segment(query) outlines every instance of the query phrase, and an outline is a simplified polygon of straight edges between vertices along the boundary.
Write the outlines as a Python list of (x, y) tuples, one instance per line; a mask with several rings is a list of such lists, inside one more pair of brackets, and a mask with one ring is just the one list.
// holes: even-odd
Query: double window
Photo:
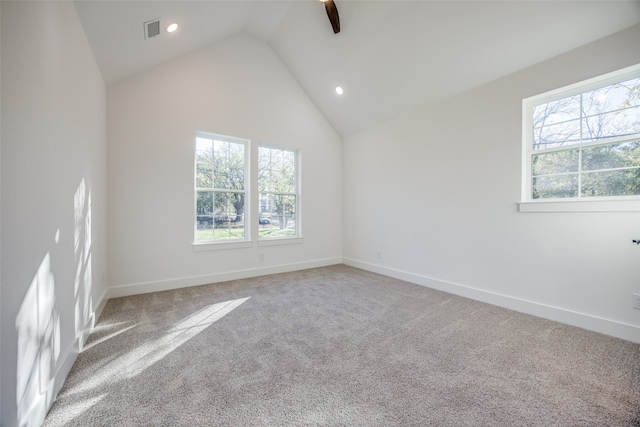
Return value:
[(548, 200), (597, 200), (632, 199), (640, 195), (640, 65), (524, 100), (523, 105), (524, 150), (523, 167), (523, 201)]
[(299, 237), (299, 187), (298, 154), (297, 150), (260, 145), (257, 151), (259, 212), (255, 218), (249, 207), (252, 193), (252, 185), (249, 179), (249, 169), (251, 148), (248, 140), (232, 137), (198, 132), (195, 139), (195, 243), (239, 242), (251, 240), (252, 225), (257, 226), (259, 239), (277, 239)]

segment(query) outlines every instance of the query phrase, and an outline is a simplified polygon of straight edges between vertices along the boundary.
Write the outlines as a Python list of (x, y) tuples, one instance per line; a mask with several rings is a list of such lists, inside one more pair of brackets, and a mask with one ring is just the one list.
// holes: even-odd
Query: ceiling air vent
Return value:
[(154, 20), (148, 21), (144, 23), (145, 37), (145, 39), (147, 39), (160, 35), (160, 19), (156, 19)]

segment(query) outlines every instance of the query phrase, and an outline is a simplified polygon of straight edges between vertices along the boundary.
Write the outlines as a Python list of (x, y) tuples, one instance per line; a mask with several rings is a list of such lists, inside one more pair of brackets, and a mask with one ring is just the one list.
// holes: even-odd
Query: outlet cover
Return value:
[(640, 293), (633, 293), (632, 296), (632, 305), (634, 309), (639, 309), (640, 311)]

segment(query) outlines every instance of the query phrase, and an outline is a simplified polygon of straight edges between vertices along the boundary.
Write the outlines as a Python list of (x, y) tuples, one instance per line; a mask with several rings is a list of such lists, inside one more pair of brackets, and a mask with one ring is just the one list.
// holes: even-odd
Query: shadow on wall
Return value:
[[(19, 308), (15, 323), (18, 342), (16, 376), (16, 397), (18, 422), (20, 426), (35, 424), (39, 425), (44, 419), (64, 378), (57, 378), (61, 368), (74, 350), (79, 352), (92, 326), (93, 314), (91, 299), (92, 274), (91, 269), (91, 196), (83, 178), (74, 195), (74, 255), (75, 265), (74, 302), (75, 322), (74, 341), (63, 353), (61, 347), (61, 320), (58, 302), (55, 295), (65, 295), (64, 289), (71, 284), (57, 283), (52, 269), (50, 252), (46, 253), (37, 271)], [(59, 246), (60, 240), (60, 228), (55, 233), (54, 248), (65, 251)]]
[(74, 197), (74, 216), (75, 220), (74, 235), (74, 246), (76, 273), (74, 286), (75, 316), (75, 337), (79, 340), (78, 345), (78, 351), (82, 348), (87, 337), (93, 325), (94, 320), (93, 315), (92, 298), (91, 241), (91, 193), (86, 190), (84, 178), (80, 184)]
[(50, 254), (46, 253), (21, 305), (16, 318), (16, 326), (18, 338), (17, 371), (17, 391), (18, 421), (20, 426), (25, 425), (30, 415), (44, 417), (49, 406), (54, 399), (52, 383), (60, 355), (60, 316), (56, 308), (55, 293), (55, 279), (51, 271)]

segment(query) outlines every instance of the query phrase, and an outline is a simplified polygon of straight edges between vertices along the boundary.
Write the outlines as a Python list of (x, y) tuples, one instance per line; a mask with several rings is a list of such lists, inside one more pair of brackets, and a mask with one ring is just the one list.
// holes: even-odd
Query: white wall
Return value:
[(2, 54), (1, 87), (1, 144), (1, 295), (2, 344), (1, 365), (2, 380), (0, 390), (3, 426), (39, 425), (73, 362), (106, 292), (106, 90), (72, 2), (2, 2), (1, 28)]
[[(108, 111), (109, 255), (110, 296), (116, 296), (204, 283), (340, 262), (341, 248), (341, 141), (268, 45), (250, 36), (238, 35), (108, 87), (107, 96)], [(300, 149), (302, 158), (302, 226), (304, 243), (292, 245), (259, 247), (254, 243), (250, 248), (201, 252), (193, 252), (193, 191), (194, 131), (204, 131), (250, 139), (254, 152), (261, 141)], [(257, 213), (257, 198), (255, 193), (252, 208)], [(265, 260), (258, 259), (261, 251)]]
[(630, 241), (640, 236), (640, 213), (517, 213), (517, 203), (520, 199), (521, 165), (521, 102), (524, 98), (640, 62), (640, 25), (489, 84), (345, 139), (343, 153), (343, 253), (346, 263), (448, 291), (640, 342), (640, 311), (631, 308), (631, 293), (640, 291), (640, 249)]
[[(2, 319), (1, 310), (2, 292), (2, 288), (1, 283), (2, 273), (1, 250), (0, 251), (0, 359), (3, 354), (2, 350), (3, 348), (2, 343), (3, 339), (2, 338)], [(1, 16), (2, 4), (0, 1), (0, 82), (2, 81), (1, 72), (2, 67), (1, 40), (2, 28), (1, 23), (2, 21)], [(0, 102), (0, 160), (1, 158), (2, 136), (1, 128), (2, 130), (2, 103)], [(2, 398), (3, 392), (0, 387), (0, 426), (2, 423)], [(2, 200), (1, 191), (2, 186), (1, 183), (2, 182), (1, 178), (2, 174), (1, 161), (0, 162), (0, 200)], [(2, 377), (3, 379), (2, 370), (2, 364), (0, 361), (0, 384), (2, 384)], [(2, 86), (0, 83), (0, 100), (2, 99)], [(1, 208), (0, 209), (0, 224), (2, 223)]]

